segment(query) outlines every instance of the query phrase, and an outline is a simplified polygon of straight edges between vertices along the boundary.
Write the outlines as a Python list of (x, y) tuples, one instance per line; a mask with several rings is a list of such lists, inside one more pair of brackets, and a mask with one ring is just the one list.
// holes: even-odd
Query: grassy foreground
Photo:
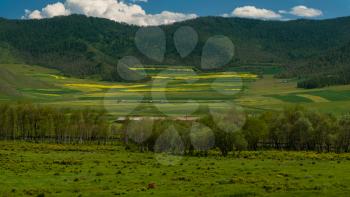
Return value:
[(150, 153), (139, 153), (126, 151), (123, 146), (115, 145), (62, 145), (36, 144), (20, 142), (0, 142), (0, 196), (112, 196), (116, 195), (125, 196), (346, 196), (350, 191), (350, 154), (320, 154), (309, 152), (244, 152), (225, 158), (213, 155), (206, 157), (183, 157), (174, 165), (164, 165), (158, 162), (157, 155)]

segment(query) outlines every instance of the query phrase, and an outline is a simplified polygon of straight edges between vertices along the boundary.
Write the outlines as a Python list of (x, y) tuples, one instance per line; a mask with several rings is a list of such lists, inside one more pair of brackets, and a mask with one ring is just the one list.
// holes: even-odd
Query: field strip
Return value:
[(163, 68), (157, 67), (153, 68), (149, 68), (145, 67), (147, 68), (139, 67), (136, 67), (132, 68), (128, 68), (131, 70), (136, 71), (151, 70), (157, 71), (159, 70), (174, 71), (181, 71), (192, 72), (193, 70), (194, 69), (186, 68), (169, 68), (165, 67)]
[(330, 102), (330, 101), (322, 97), (313, 95), (305, 94), (298, 94), (297, 96), (306, 98), (311, 100), (316, 103), (321, 103)]
[(83, 88), (91, 88), (108, 89), (119, 89), (136, 88), (144, 87), (147, 85), (110, 85), (94, 84), (65, 84), (64, 86), (68, 87)]
[(175, 76), (169, 76), (171, 75), (163, 76), (159, 75), (155, 76), (152, 76), (153, 79), (160, 79), (183, 80), (202, 79), (213, 79), (228, 78), (247, 79), (257, 79), (258, 77), (258, 76), (254, 74), (240, 73), (222, 73), (220, 74), (211, 74), (201, 75), (197, 75)]

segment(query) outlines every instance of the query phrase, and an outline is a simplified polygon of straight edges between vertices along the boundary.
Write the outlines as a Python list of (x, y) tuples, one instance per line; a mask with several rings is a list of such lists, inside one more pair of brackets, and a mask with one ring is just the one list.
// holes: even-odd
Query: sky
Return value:
[(350, 0), (0, 0), (0, 17), (15, 19), (40, 19), (63, 15), (78, 14), (111, 19), (115, 21), (144, 26), (151, 25), (167, 24), (179, 21), (191, 19), (202, 16), (217, 16), (232, 17), (255, 18), (265, 20), (289, 20), (299, 18), (321, 19), (338, 17), (350, 15)]

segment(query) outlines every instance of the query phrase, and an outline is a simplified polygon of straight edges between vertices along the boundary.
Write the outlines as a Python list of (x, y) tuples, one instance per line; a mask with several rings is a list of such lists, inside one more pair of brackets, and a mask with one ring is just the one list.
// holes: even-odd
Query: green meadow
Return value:
[(326, 113), (332, 113), (338, 115), (344, 114), (349, 112), (350, 102), (350, 85), (332, 86), (324, 88), (314, 89), (302, 89), (296, 88), (296, 80), (277, 79), (270, 75), (265, 75), (263, 78), (249, 84), (243, 92), (241, 97), (235, 100), (247, 109), (254, 109), (259, 111), (274, 110), (279, 110), (288, 106), (299, 105), (307, 107), (309, 109)]
[[(140, 152), (134, 147), (128, 149), (120, 142), (104, 145), (93, 142), (71, 145), (41, 143), (39, 144), (20, 141), (0, 141), (0, 196), (233, 196), (237, 197), (254, 196), (346, 196), (350, 191), (350, 154), (274, 151), (238, 151), (231, 153), (226, 157), (222, 157), (216, 149), (209, 151), (209, 156), (177, 156), (170, 164), (159, 159), (161, 155), (150, 152)], [(61, 108), (82, 108), (105, 109), (114, 120), (117, 116), (132, 115), (186, 115), (190, 114), (201, 115), (207, 111), (208, 106), (212, 109), (225, 110), (232, 104), (241, 106), (248, 112), (260, 112), (270, 110), (281, 110), (288, 106), (303, 105), (310, 109), (339, 115), (348, 112), (350, 105), (350, 85), (309, 90), (296, 88), (296, 80), (275, 79), (273, 75), (277, 68), (271, 67), (263, 69), (262, 75), (255, 75), (255, 69), (244, 68), (206, 73), (199, 72), (195, 73), (192, 68), (167, 66), (162, 67), (150, 66), (143, 68), (131, 68), (136, 71), (146, 73), (152, 77), (152, 81), (141, 83), (110, 83), (101, 81), (95, 78), (81, 79), (65, 76), (53, 69), (17, 64), (1, 64), (0, 69), (0, 99), (2, 103), (15, 102), (29, 102)], [(164, 157), (170, 159), (174, 157)]]
[(180, 157), (175, 165), (165, 165), (157, 160), (157, 155), (153, 153), (141, 153), (130, 151), (125, 151), (125, 147), (117, 144), (111, 145), (60, 145), (38, 144), (19, 142), (0, 142), (0, 180), (1, 184), (0, 191), (0, 196), (346, 196), (350, 191), (350, 154), (343, 154), (303, 152), (266, 151), (260, 152), (238, 152), (225, 158), (218, 156), (216, 151), (212, 151), (208, 157)]
[[(105, 109), (112, 115), (187, 115), (204, 113), (206, 108), (223, 109), (232, 104), (242, 106), (248, 111), (280, 110), (289, 105), (304, 105), (311, 109), (323, 112), (329, 112), (337, 114), (347, 113), (347, 109), (350, 105), (350, 85), (337, 86), (308, 90), (296, 88), (296, 80), (275, 79), (272, 75), (279, 71), (277, 66), (252, 66), (240, 67), (226, 71), (205, 73), (195, 72), (190, 67), (170, 66), (152, 66), (133, 68), (133, 70), (150, 75), (153, 80), (143, 83), (113, 83), (103, 82), (95, 78), (81, 79), (65, 76), (56, 70), (33, 66), (17, 64), (1, 64), (0, 69), (0, 101), (5, 102), (29, 101), (35, 103), (59, 107)], [(261, 78), (254, 74), (259, 68), (262, 73)]]
[(244, 88), (244, 82), (256, 80), (257, 76), (253, 74), (246, 73), (226, 72), (204, 73), (195, 73), (191, 68), (179, 67), (158, 67), (132, 68), (138, 72), (146, 73), (152, 77), (151, 81), (143, 83), (109, 83), (100, 81), (96, 79), (80, 79), (64, 76), (55, 70), (32, 66), (13, 64), (11, 65), (0, 65), (1, 78), (1, 86), (0, 99), (4, 101), (26, 101), (60, 107), (86, 107), (104, 109), (108, 110), (112, 115), (126, 115), (130, 114), (143, 115), (165, 114), (166, 115), (181, 114), (189, 108), (193, 108), (192, 112), (198, 111), (200, 105), (209, 105), (216, 108), (225, 107), (222, 101), (226, 101), (230, 102), (237, 98)]

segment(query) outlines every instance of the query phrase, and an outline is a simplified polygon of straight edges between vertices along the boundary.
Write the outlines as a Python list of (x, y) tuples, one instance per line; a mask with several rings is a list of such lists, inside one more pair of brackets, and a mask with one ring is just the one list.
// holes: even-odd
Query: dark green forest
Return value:
[[(321, 56), (309, 61), (304, 67), (308, 69), (307, 73), (308, 75), (296, 72), (298, 76), (302, 76), (307, 79), (302, 80), (298, 83), (298, 87), (311, 89), (314, 88), (319, 88), (327, 86), (336, 85), (344, 85), (350, 83), (350, 68), (349, 64), (350, 60), (350, 43), (348, 43), (339, 49), (332, 50)], [(304, 70), (301, 67), (300, 70)]]
[[(348, 84), (350, 80), (348, 59), (350, 40), (350, 17), (322, 20), (267, 21), (236, 18), (204, 17), (160, 27), (165, 31), (167, 41), (165, 58), (163, 62), (152, 61), (140, 53), (135, 45), (135, 35), (139, 27), (114, 22), (106, 19), (94, 18), (77, 15), (70, 16), (39, 20), (14, 20), (0, 19), (0, 62), (6, 62), (34, 64), (61, 70), (64, 74), (73, 76), (86, 77), (94, 76), (104, 80), (113, 81), (120, 81), (124, 79), (119, 75), (116, 67), (119, 59), (126, 56), (135, 56), (146, 64), (188, 65), (199, 66), (201, 58), (202, 49), (208, 39), (213, 36), (222, 35), (229, 37), (235, 45), (235, 57), (227, 66), (231, 67), (243, 64), (276, 64), (282, 66), (285, 70), (277, 77), (296, 77), (300, 79), (299, 87), (306, 88), (322, 87), (337, 84)], [(199, 42), (193, 52), (185, 58), (181, 58), (174, 45), (173, 36), (177, 29), (182, 26), (189, 26), (195, 29), (199, 36)], [(131, 71), (127, 72), (130, 79), (139, 79), (138, 74)]]

